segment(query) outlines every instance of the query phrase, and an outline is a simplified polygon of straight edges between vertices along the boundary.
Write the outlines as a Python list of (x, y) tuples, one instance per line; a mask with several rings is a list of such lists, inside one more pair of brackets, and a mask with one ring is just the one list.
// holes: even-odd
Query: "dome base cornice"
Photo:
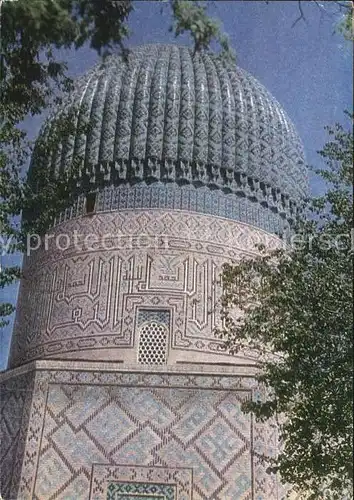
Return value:
[(244, 197), (252, 202), (257, 203), (291, 223), (295, 220), (300, 213), (303, 204), (294, 201), (287, 195), (265, 183), (242, 172), (230, 171), (215, 165), (206, 165), (199, 162), (161, 160), (154, 158), (148, 158), (144, 160), (131, 159), (125, 160), (121, 159), (114, 162), (103, 162), (99, 164), (85, 169), (77, 179), (78, 194), (95, 191), (99, 192), (103, 188), (125, 185), (135, 185), (141, 183), (152, 185), (156, 183), (169, 184), (173, 183), (179, 186), (192, 185), (197, 188), (206, 185), (211, 191), (218, 190), (226, 194), (233, 194), (239, 197)]

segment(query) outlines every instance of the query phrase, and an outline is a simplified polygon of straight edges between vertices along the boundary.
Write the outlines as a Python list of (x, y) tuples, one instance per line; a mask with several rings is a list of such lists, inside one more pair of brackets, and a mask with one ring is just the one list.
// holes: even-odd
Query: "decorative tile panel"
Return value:
[(108, 483), (106, 500), (176, 500), (176, 494), (174, 485), (168, 485), (149, 483), (112, 483)]
[(174, 468), (115, 465), (98, 465), (94, 464), (92, 470), (90, 496), (89, 500), (101, 500), (103, 496), (107, 493), (107, 500), (112, 498), (121, 500), (126, 497), (129, 500), (136, 498), (139, 500), (155, 499), (170, 500), (191, 500), (192, 496), (192, 469)]
[(19, 478), (24, 457), (25, 447), (25, 438), (28, 427), (34, 381), (32, 375), (22, 375), (9, 380), (0, 384), (0, 444), (0, 493), (5, 500), (15, 498), (17, 491)]
[[(106, 500), (107, 484), (132, 482), (176, 485), (176, 491), (183, 491), (182, 500), (190, 500), (191, 484), (194, 500), (239, 500), (243, 499), (277, 500), (277, 484), (274, 478), (266, 473), (266, 465), (261, 458), (274, 450), (275, 434), (269, 424), (260, 426), (241, 411), (241, 404), (257, 387), (252, 379), (229, 375), (191, 375), (187, 373), (134, 373), (105, 370), (101, 367), (97, 372), (81, 370), (78, 362), (75, 371), (53, 369), (36, 373), (29, 423), (29, 431), (24, 440), (23, 465), (16, 473), (20, 485), (18, 497), (22, 500), (75, 500), (88, 497), (91, 489), (91, 499)], [(176, 474), (182, 468), (182, 476)]]

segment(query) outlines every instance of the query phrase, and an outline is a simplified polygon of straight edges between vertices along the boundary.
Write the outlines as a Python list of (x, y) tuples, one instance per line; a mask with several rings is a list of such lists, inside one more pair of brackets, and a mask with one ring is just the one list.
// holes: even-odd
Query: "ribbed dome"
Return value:
[[(207, 53), (195, 54), (188, 48), (171, 45), (148, 45), (131, 49), (126, 63), (121, 56), (112, 56), (78, 80), (75, 90), (70, 97), (70, 102), (79, 107), (77, 126), (88, 121), (92, 124), (90, 132), (65, 140), (48, 160), (48, 167), (57, 175), (71, 164), (73, 158), (82, 157), (87, 175), (93, 185), (105, 183), (112, 185), (161, 182), (182, 185), (204, 186), (245, 197), (281, 212), (280, 205), (288, 209), (307, 195), (307, 181), (301, 143), (293, 125), (279, 104), (263, 86), (245, 71), (222, 62), (218, 57)], [(34, 155), (32, 168), (36, 168)]]

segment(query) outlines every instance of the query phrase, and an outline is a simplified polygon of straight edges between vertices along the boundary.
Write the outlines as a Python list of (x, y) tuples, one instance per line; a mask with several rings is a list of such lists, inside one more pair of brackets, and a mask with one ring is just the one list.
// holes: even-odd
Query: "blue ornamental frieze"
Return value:
[[(276, 203), (269, 194), (273, 201), (272, 210), (244, 196), (238, 196), (231, 193), (227, 195), (219, 190), (212, 190), (204, 185), (198, 188), (192, 185), (178, 186), (172, 183), (157, 182), (153, 184), (138, 183), (132, 187), (128, 184), (117, 186), (109, 186), (99, 191), (96, 201), (96, 212), (111, 212), (128, 209), (153, 209), (153, 208), (182, 210), (190, 212), (197, 212), (225, 218), (250, 224), (274, 234), (281, 235), (285, 234), (290, 228), (297, 215), (297, 207), (287, 207), (276, 209)], [(68, 208), (55, 219), (53, 226), (85, 214), (85, 196), (80, 196), (75, 206)]]

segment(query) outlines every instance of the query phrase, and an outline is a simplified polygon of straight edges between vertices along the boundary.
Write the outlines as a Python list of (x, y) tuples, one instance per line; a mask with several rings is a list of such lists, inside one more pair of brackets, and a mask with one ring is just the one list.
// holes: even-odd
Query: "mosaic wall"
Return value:
[[(252, 379), (231, 375), (192, 375), (181, 373), (144, 372), (136, 373), (107, 371), (103, 367), (88, 371), (77, 365), (74, 371), (61, 363), (61, 369), (55, 368), (55, 362), (51, 362), (53, 366), (47, 365), (51, 369), (37, 372), (31, 408), (29, 431), (23, 442), (25, 446), (22, 468), (19, 476), (19, 490), (12, 489), (12, 495), (5, 500), (75, 500), (87, 498), (105, 500), (113, 498), (120, 500), (128, 493), (128, 482), (137, 499), (141, 499), (143, 488), (149, 496), (153, 490), (165, 499), (190, 500), (193, 492), (193, 500), (252, 500), (274, 500), (278, 499), (276, 478), (266, 473), (266, 465), (262, 459), (264, 455), (273, 455), (276, 435), (273, 427), (256, 423), (241, 411), (240, 404), (246, 398), (253, 397), (257, 389)], [(172, 489), (165, 488), (167, 483)]]
[[(136, 333), (139, 310), (163, 310), (169, 312), (171, 320), (169, 351), (192, 351), (220, 355), (225, 354), (221, 343), (214, 338), (213, 329), (218, 320), (217, 303), (220, 290), (217, 284), (222, 264), (227, 260), (254, 254), (257, 244), (262, 243), (270, 249), (280, 243), (276, 237), (247, 225), (205, 215), (163, 210), (127, 211), (82, 217), (62, 224), (53, 231), (46, 250), (38, 250), (26, 261), (21, 286), (10, 361), (11, 367), (31, 359), (72, 353), (85, 350), (92, 359), (120, 359), (118, 348), (132, 349), (136, 344)], [(88, 238), (87, 245), (93, 244), (89, 251), (83, 240), (90, 234), (96, 239)], [(104, 349), (105, 353), (100, 357), (99, 351)], [(55, 243), (57, 234), (58, 238), (58, 249)], [(61, 250), (69, 241), (71, 245)]]
[(23, 456), (25, 449), (25, 443), (34, 383), (32, 374), (28, 374), (15, 377), (6, 381), (0, 385), (0, 444), (0, 494), (4, 500), (12, 499), (10, 492), (16, 490), (21, 470)]

